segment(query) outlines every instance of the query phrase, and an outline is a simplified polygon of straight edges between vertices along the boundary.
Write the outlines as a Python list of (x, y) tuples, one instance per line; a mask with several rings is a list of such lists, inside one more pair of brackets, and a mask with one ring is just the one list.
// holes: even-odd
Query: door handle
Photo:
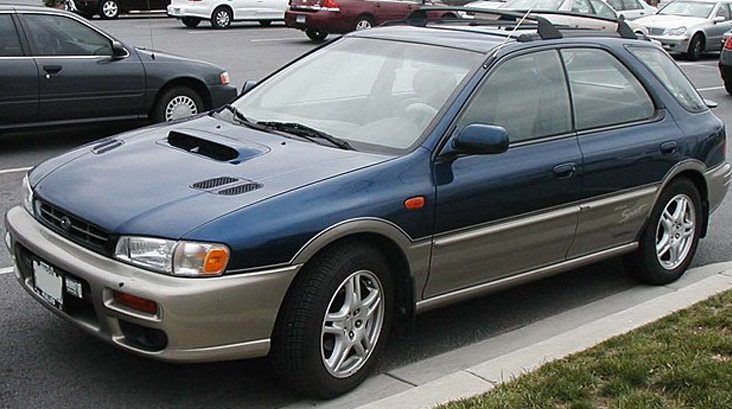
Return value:
[(558, 165), (553, 168), (553, 171), (557, 179), (568, 179), (573, 177), (576, 171), (576, 163), (567, 163)]
[(678, 145), (676, 141), (669, 141), (662, 143), (660, 146), (660, 150), (662, 154), (668, 154), (673, 153), (675, 152)]
[(62, 66), (60, 65), (44, 65), (43, 68), (46, 73), (51, 74), (56, 74), (62, 70)]

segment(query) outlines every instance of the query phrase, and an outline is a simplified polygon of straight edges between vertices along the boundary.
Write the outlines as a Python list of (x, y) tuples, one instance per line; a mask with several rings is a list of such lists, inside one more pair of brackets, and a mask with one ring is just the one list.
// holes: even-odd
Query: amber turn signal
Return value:
[(422, 196), (416, 196), (418, 197), (413, 197), (405, 200), (404, 203), (404, 207), (409, 210), (413, 210), (422, 208), (423, 207), (425, 202), (425, 198)]
[(154, 315), (158, 312), (158, 308), (157, 304), (153, 301), (149, 300), (126, 293), (119, 292), (114, 290), (113, 292), (114, 301), (119, 304), (130, 308), (139, 311)]

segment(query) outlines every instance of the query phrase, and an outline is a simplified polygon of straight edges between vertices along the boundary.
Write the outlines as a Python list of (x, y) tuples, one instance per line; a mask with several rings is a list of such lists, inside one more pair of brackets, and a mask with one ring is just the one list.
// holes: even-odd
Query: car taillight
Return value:
[(326, 0), (322, 3), (322, 7), (325, 8), (338, 8), (338, 4), (333, 0)]
[(724, 47), (725, 49), (732, 50), (732, 36), (731, 36), (727, 38)]

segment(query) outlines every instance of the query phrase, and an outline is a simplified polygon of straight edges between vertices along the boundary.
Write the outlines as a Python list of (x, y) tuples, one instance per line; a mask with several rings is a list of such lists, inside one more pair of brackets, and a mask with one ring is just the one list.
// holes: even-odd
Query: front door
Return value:
[(508, 152), (490, 155), (442, 155), (435, 163), (436, 203), (436, 224), (429, 280), (425, 290), (425, 298), (494, 280), (525, 271), (563, 261), (572, 241), (577, 223), (579, 207), (573, 204), (581, 195), (581, 155), (576, 137), (572, 130), (568, 90), (558, 50), (548, 50), (521, 55), (505, 60), (488, 73), (457, 122), (457, 133), (469, 123), (497, 124), (507, 130), (510, 142)]
[(125, 58), (116, 59), (112, 57), (112, 47), (110, 39), (85, 24), (66, 16), (42, 14), (24, 14), (22, 17), (31, 45), (40, 76), (39, 86), (40, 94), (39, 121), (58, 121), (91, 118), (120, 117), (129, 117), (142, 115), (145, 75), (142, 64), (136, 54), (132, 52)]
[(35, 62), (27, 56), (21, 44), (12, 13), (2, 13), (0, 19), (0, 128), (6, 125), (21, 124), (36, 121), (38, 112), (38, 74)]

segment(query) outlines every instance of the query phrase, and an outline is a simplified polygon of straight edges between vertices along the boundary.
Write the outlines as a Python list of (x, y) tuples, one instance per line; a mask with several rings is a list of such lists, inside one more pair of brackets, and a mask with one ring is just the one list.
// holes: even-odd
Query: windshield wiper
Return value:
[(257, 124), (288, 133), (299, 136), (311, 141), (316, 138), (325, 140), (338, 148), (346, 150), (355, 150), (348, 142), (324, 132), (299, 123), (291, 122), (261, 121), (256, 123)]

